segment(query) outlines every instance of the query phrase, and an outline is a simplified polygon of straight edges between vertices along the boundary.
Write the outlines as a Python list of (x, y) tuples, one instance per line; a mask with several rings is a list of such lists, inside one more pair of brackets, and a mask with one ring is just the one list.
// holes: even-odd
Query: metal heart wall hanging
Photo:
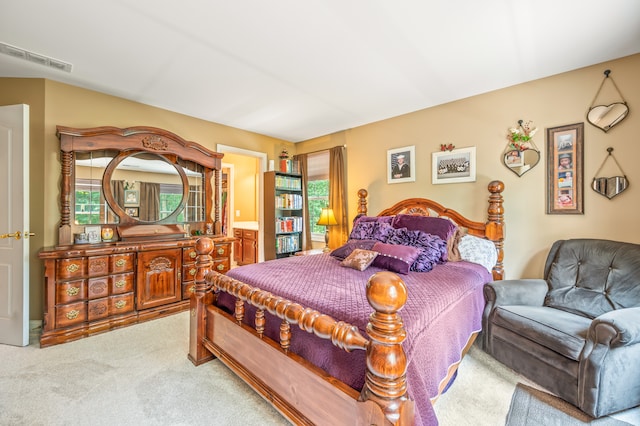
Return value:
[[(605, 76), (595, 96), (587, 113), (587, 121), (594, 126), (600, 129), (606, 133), (612, 128), (626, 118), (629, 112), (629, 108), (617, 86), (613, 80), (613, 78), (609, 78), (610, 70), (605, 70)], [(602, 89), (604, 84), (608, 80), (610, 80), (621, 99), (619, 102), (613, 102), (606, 105), (594, 105)]]
[(610, 199), (621, 193), (628, 188), (628, 181), (626, 176), (616, 176), (614, 177), (606, 177), (594, 178), (592, 184), (592, 189), (598, 193)]
[(608, 154), (596, 173), (597, 176), (602, 169), (608, 158), (612, 158), (622, 174), (621, 176), (607, 177), (594, 177), (592, 183), (592, 189), (596, 192), (610, 199), (621, 193), (627, 189), (629, 185), (629, 183), (623, 171), (613, 154), (613, 148), (609, 147), (607, 150)]
[(598, 105), (590, 108), (587, 114), (587, 118), (588, 122), (604, 131), (605, 133), (624, 119), (628, 115), (629, 109), (626, 103), (622, 102), (617, 102), (607, 105)]

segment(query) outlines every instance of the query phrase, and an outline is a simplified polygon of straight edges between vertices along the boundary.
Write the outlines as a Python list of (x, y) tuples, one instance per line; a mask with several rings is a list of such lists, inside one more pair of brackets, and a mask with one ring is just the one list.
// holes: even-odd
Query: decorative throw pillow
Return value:
[(460, 228), (457, 228), (453, 236), (447, 240), (447, 249), (448, 253), (447, 257), (447, 261), (451, 261), (453, 262), (462, 260), (461, 259), (459, 248), (459, 243), (462, 237), (466, 235), (466, 231)]
[(353, 222), (353, 226), (360, 222), (381, 222), (391, 224), (393, 220), (394, 216), (371, 216), (359, 215), (354, 218)]
[(409, 230), (406, 228), (395, 229), (395, 232), (388, 238), (387, 243), (414, 247), (420, 250), (418, 257), (412, 265), (411, 270), (419, 272), (427, 272), (433, 269), (436, 264), (446, 262), (447, 256), (447, 247), (446, 242), (439, 237), (422, 231), (414, 230)]
[(477, 263), (485, 267), (490, 273), (497, 262), (497, 252), (495, 244), (489, 240), (470, 235), (466, 235), (462, 237), (458, 246), (460, 253), (461, 260)]
[(394, 217), (392, 224), (394, 228), (401, 228), (405, 227), (409, 230), (419, 230), (437, 236), (446, 241), (453, 236), (457, 227), (454, 223), (447, 219), (438, 217), (414, 215), (403, 214), (399, 214)]
[(348, 239), (372, 239), (385, 242), (389, 234), (393, 232), (394, 228), (388, 222), (365, 221), (356, 223)]
[(342, 267), (343, 266), (349, 267), (356, 270), (363, 271), (369, 267), (376, 257), (377, 257), (378, 253), (374, 251), (361, 249), (354, 249), (351, 254), (344, 259), (341, 263)]
[(373, 262), (373, 266), (389, 270), (390, 271), (407, 275), (412, 265), (419, 255), (419, 249), (414, 247), (382, 243), (378, 242), (373, 246), (372, 250), (379, 253)]
[(378, 240), (363, 240), (353, 239), (355, 240), (350, 240), (340, 247), (337, 248), (330, 253), (330, 255), (338, 259), (342, 260), (349, 256), (353, 251), (355, 249), (361, 249), (370, 250)]

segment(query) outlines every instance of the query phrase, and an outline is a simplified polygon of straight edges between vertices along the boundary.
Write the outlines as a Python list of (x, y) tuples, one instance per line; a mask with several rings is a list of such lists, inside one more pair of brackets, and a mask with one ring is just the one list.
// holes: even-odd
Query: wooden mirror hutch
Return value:
[(168, 131), (151, 127), (135, 127), (123, 129), (112, 127), (79, 129), (57, 126), (57, 135), (60, 141), (61, 183), (58, 246), (41, 250), (39, 257), (44, 260), (45, 282), (43, 328), (40, 342), (42, 347), (66, 342), (119, 327), (157, 318), (188, 309), (190, 293), (194, 290), (196, 243), (198, 235), (212, 236), (216, 245), (213, 254), (216, 269), (224, 273), (230, 268), (231, 239), (221, 234), (220, 207), (220, 173), (223, 154), (211, 151), (196, 143), (187, 141)]

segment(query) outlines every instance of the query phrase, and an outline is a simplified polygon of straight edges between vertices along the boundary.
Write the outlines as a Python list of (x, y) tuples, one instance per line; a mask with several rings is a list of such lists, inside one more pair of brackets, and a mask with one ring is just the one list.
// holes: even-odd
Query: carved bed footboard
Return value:
[[(413, 424), (413, 402), (407, 397), (406, 376), (407, 360), (402, 344), (406, 336), (402, 320), (398, 312), (405, 304), (407, 296), (406, 286), (396, 274), (389, 272), (379, 272), (370, 278), (367, 285), (367, 298), (373, 310), (366, 330), (370, 339), (365, 338), (356, 327), (251, 286), (211, 270), (213, 242), (207, 238), (201, 238), (198, 243), (196, 290), (191, 299), (191, 314), (189, 358), (196, 366), (217, 357), (273, 405), (286, 417), (297, 424)], [(366, 350), (366, 372), (365, 384), (360, 394), (288, 350), (291, 336), (290, 325), (296, 326), (323, 339), (330, 340), (333, 345), (346, 351)], [(275, 342), (263, 335), (265, 311), (282, 320), (280, 328), (280, 342)], [(236, 311), (231, 315), (214, 306), (213, 302), (221, 290), (236, 297)], [(256, 306), (255, 329), (242, 323), (245, 303)]]

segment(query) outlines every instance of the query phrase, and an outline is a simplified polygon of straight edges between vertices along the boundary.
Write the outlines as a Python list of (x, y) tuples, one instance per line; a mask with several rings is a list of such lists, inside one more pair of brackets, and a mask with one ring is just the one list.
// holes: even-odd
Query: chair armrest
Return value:
[(633, 307), (614, 310), (601, 315), (593, 320), (588, 333), (588, 338), (597, 344), (602, 344), (613, 347), (618, 346), (626, 346), (640, 343), (640, 307)]
[(484, 287), (484, 292), (485, 300), (493, 306), (508, 305), (521, 305), (542, 306), (546, 295), (549, 289), (546, 281), (542, 279), (517, 279), (513, 280), (505, 280), (489, 282)]

